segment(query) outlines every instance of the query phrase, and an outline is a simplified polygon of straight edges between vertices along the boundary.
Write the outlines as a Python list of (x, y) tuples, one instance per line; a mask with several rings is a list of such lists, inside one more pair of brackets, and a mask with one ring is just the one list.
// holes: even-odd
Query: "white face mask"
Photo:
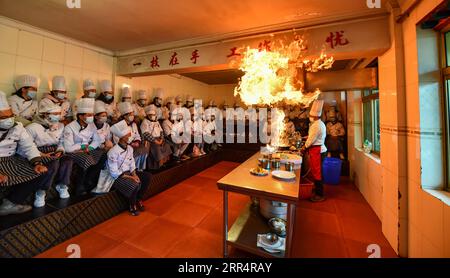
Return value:
[(59, 93), (56, 95), (58, 99), (63, 100), (65, 99), (66, 95), (65, 93)]
[(92, 116), (86, 118), (86, 123), (89, 124), (93, 123), (94, 121), (94, 117)]
[(13, 127), (15, 122), (14, 117), (10, 117), (12, 118), (8, 118), (6, 119), (0, 120), (0, 129), (7, 130), (8, 130)]
[(134, 121), (135, 117), (133, 116), (128, 116), (127, 119), (129, 123), (130, 121), (130, 123)]
[(108, 118), (106, 117), (108, 116), (105, 116), (98, 118), (98, 123), (102, 124), (106, 123)]
[(131, 135), (128, 139), (128, 142), (126, 143), (131, 144), (133, 142), (133, 138)]
[(96, 92), (89, 92), (88, 96), (90, 97), (88, 98), (95, 98), (96, 96)]
[(48, 118), (49, 122), (54, 123), (60, 122), (61, 118), (61, 116), (59, 115), (49, 115)]

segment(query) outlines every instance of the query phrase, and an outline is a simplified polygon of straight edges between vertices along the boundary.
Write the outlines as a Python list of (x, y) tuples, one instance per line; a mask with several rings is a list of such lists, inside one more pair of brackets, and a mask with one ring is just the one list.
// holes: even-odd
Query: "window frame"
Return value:
[[(366, 89), (362, 90), (362, 99), (361, 97), (362, 103), (362, 118), (361, 116), (362, 122), (362, 126), (361, 130), (362, 136), (362, 143), (363, 145), (366, 138), (365, 133), (365, 117), (364, 104), (366, 103), (370, 103), (370, 107), (371, 111), (370, 110), (371, 118), (372, 139), (371, 141), (373, 148), (371, 153), (380, 156), (381, 148), (381, 142), (379, 142), (380, 144), (380, 150), (375, 150), (375, 140), (377, 132), (377, 130), (375, 124), (375, 115), (374, 111), (375, 107), (375, 100), (379, 100), (379, 92), (377, 88), (376, 89)], [(371, 91), (369, 92), (371, 93), (367, 96), (363, 96), (367, 90)], [(380, 120), (378, 117), (378, 124)], [(376, 91), (376, 93), (373, 92)], [(379, 117), (379, 112), (378, 115)]]
[(442, 91), (442, 116), (444, 117), (443, 138), (444, 149), (445, 153), (444, 157), (445, 165), (445, 184), (444, 189), (448, 192), (450, 192), (450, 55), (448, 55), (450, 52), (450, 41), (448, 46), (447, 43), (447, 34), (450, 34), (450, 25), (445, 28), (441, 30), (441, 35), (440, 33), (441, 41), (441, 55), (440, 59), (441, 63), (441, 69)]

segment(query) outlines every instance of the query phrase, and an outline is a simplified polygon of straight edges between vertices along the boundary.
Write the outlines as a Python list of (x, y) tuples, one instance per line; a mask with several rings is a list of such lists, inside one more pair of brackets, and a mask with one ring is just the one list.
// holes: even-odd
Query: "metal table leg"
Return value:
[(227, 243), (228, 237), (228, 192), (229, 191), (225, 190), (223, 192), (223, 231), (224, 235), (223, 242), (223, 250), (224, 258), (228, 258), (228, 247)]

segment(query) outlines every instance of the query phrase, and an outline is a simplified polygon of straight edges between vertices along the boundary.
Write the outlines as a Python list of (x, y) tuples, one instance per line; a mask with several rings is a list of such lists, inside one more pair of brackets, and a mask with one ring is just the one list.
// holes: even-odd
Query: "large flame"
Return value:
[(283, 135), (285, 130), (285, 126), (284, 122), (285, 114), (282, 109), (274, 109), (273, 112), (272, 116), (271, 131), (271, 140), (270, 145), (274, 147), (282, 146), (285, 145), (284, 138), (281, 136)]

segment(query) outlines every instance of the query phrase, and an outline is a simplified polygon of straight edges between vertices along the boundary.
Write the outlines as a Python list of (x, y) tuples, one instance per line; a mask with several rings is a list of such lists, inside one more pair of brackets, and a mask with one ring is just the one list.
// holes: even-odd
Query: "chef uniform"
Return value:
[(204, 117), (203, 113), (201, 111), (196, 113), (194, 108), (191, 108), (192, 133), (193, 137), (193, 141), (195, 146), (193, 150), (193, 153), (197, 156), (201, 156), (206, 154), (204, 150), (203, 132), (203, 128), (205, 123), (203, 119)]
[[(66, 199), (70, 197), (68, 190), (68, 185), (70, 185), (73, 165), (73, 160), (69, 157), (64, 155), (65, 151), (63, 141), (64, 124), (60, 122), (62, 109), (59, 105), (51, 103), (48, 105), (40, 105), (39, 114), (35, 119), (36, 120), (25, 128), (33, 140), (42, 155), (42, 160), (45, 165), (47, 165), (53, 162), (57, 164), (57, 173), (55, 177), (56, 189), (61, 199)], [(45, 205), (45, 191), (41, 192), (36, 192), (35, 207), (41, 207)], [(49, 113), (60, 113), (60, 115), (51, 114)], [(61, 156), (52, 156), (58, 154)]]
[[(130, 87), (123, 87), (122, 90), (121, 102), (126, 102), (131, 104), (132, 102), (132, 92)], [(119, 111), (120, 113), (120, 110)]]
[(147, 93), (145, 90), (141, 90), (139, 91), (138, 92), (138, 97), (137, 101), (133, 104), (134, 113), (137, 118), (138, 118), (139, 122), (146, 118), (145, 107), (147, 106), (148, 98)]
[(112, 141), (112, 135), (110, 130), (110, 126), (107, 122), (107, 116), (101, 117), (101, 114), (106, 113), (107, 115), (107, 111), (105, 103), (101, 101), (96, 100), (95, 102), (94, 109), (95, 118), (94, 122), (97, 130), (97, 133), (100, 139), (100, 148), (104, 148), (109, 149), (113, 146)]
[(83, 123), (79, 116), (83, 114), (94, 114), (95, 100), (94, 98), (83, 98), (78, 101), (77, 114), (77, 118), (64, 128), (64, 148), (68, 156), (70, 156), (79, 167), (81, 172), (77, 175), (76, 184), (76, 191), (77, 195), (82, 195), (94, 187), (97, 182), (98, 176), (106, 160), (106, 151), (100, 148), (101, 143), (101, 139), (98, 134), (97, 129), (93, 121), (93, 117), (89, 119), (89, 123)]
[(164, 120), (163, 125), (164, 136), (166, 137), (166, 141), (171, 145), (175, 162), (180, 162), (185, 151), (188, 145), (183, 143), (184, 125), (182, 119), (182, 113), (179, 113), (179, 110), (174, 106), (172, 106), (170, 115), (169, 119)]
[(49, 189), (52, 183), (57, 167), (56, 163), (52, 163), (45, 167), (41, 166), (42, 170), (47, 170), (47, 172), (41, 174), (36, 172), (37, 165), (42, 165), (40, 153), (29, 134), (20, 122), (15, 122), (11, 109), (7, 101), (6, 94), (0, 91), (0, 117), (4, 116), (0, 122), (0, 187), (11, 188), (9, 193), (0, 206), (0, 216), (23, 213), (33, 209), (27, 205), (22, 205), (30, 194), (41, 190), (45, 191)]
[[(118, 106), (119, 111), (121, 116), (120, 115), (119, 121), (123, 120), (125, 119), (132, 131), (132, 146), (134, 149), (134, 157), (136, 164), (137, 169), (141, 170), (145, 170), (146, 168), (147, 159), (149, 151), (149, 146), (146, 146), (142, 141), (137, 124), (134, 121), (135, 119), (133, 107), (131, 102), (121, 102)], [(113, 141), (116, 145), (120, 138), (116, 136), (113, 136)]]
[(194, 107), (194, 100), (192, 96), (191, 95), (187, 95), (186, 102), (184, 106), (186, 108), (189, 110), (190, 109), (193, 107)]
[(75, 101), (72, 108), (74, 119), (75, 120), (76, 120), (77, 108), (81, 100), (87, 98), (95, 99), (96, 97), (96, 86), (93, 80), (89, 79), (85, 79), (83, 82), (83, 96), (79, 99)]
[(142, 136), (145, 140), (149, 142), (150, 146), (150, 155), (147, 160), (147, 169), (158, 169), (166, 163), (170, 158), (172, 151), (169, 145), (170, 144), (166, 144), (163, 130), (157, 119), (156, 106), (152, 105), (148, 105), (145, 109), (147, 116), (141, 123), (141, 130)]
[[(38, 80), (35, 76), (27, 75), (21, 75), (16, 78), (15, 83), (16, 93), (9, 97), (8, 101), (11, 108), (16, 118), (16, 121), (22, 122), (25, 126), (29, 124), (32, 120), (36, 113), (38, 108), (38, 102), (36, 99), (38, 84)], [(26, 89), (26, 93), (24, 92)]]
[(102, 80), (100, 83), (100, 95), (95, 99), (104, 103), (104, 105), (107, 115), (109, 124), (116, 122), (120, 115), (119, 115), (117, 107), (117, 104), (114, 99), (114, 95), (112, 86), (111, 81), (107, 80)]
[(313, 104), (310, 113), (310, 120), (312, 124), (309, 129), (308, 138), (305, 144), (304, 148), (308, 151), (310, 162), (310, 166), (312, 177), (314, 181), (315, 188), (314, 189), (314, 195), (311, 200), (314, 201), (324, 201), (324, 196), (322, 178), (322, 161), (327, 150), (324, 144), (326, 137), (326, 129), (325, 125), (320, 118), (322, 114), (322, 112), (324, 101), (322, 100), (316, 100)]
[(342, 123), (338, 121), (337, 116), (335, 111), (329, 111), (327, 116), (329, 120), (326, 125), (327, 133), (326, 144), (328, 151), (328, 157), (332, 157), (332, 153), (338, 153), (341, 159), (345, 159), (343, 152), (344, 152), (343, 142), (345, 134), (345, 129)]
[(217, 150), (217, 130), (215, 114), (213, 114), (213, 110), (206, 110), (205, 113), (205, 119), (203, 127), (203, 134), (205, 142), (205, 148), (206, 152), (214, 151)]
[(155, 91), (155, 96), (152, 103), (156, 108), (158, 122), (159, 121), (161, 125), (164, 119), (163, 114), (163, 107), (162, 105), (163, 101), (164, 93), (163, 89), (159, 88), (158, 87)]
[[(137, 171), (136, 167), (136, 163), (134, 159), (135, 155), (133, 153), (134, 149), (128, 144), (118, 143), (109, 151), (106, 166), (110, 175), (114, 180), (112, 187), (114, 188), (128, 199), (130, 206), (130, 213), (134, 216), (139, 215), (139, 210), (143, 212), (144, 208), (141, 201), (149, 185), (152, 176), (149, 173)], [(124, 119), (111, 127), (111, 131), (116, 138), (122, 138), (133, 132)], [(128, 177), (136, 174), (139, 178), (139, 183)], [(129, 139), (130, 144), (132, 139)]]
[(68, 122), (72, 116), (72, 110), (70, 102), (67, 98), (67, 92), (65, 78), (62, 76), (54, 76), (52, 80), (52, 89), (50, 93), (45, 95), (46, 96), (40, 100), (39, 105), (39, 110), (41, 110), (41, 107), (50, 106), (52, 103), (61, 107), (61, 121), (64, 123)]

